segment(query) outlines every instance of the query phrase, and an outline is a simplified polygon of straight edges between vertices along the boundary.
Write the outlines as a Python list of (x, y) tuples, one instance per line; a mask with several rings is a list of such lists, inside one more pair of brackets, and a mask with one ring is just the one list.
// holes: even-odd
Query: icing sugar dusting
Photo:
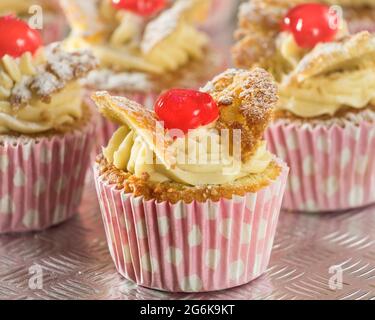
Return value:
[(89, 73), (88, 77), (84, 80), (84, 84), (94, 87), (98, 88), (101, 90), (135, 90), (144, 92), (150, 90), (152, 86), (149, 76), (143, 73), (131, 72), (114, 73), (114, 71), (107, 69), (103, 69), (101, 70), (96, 70)]

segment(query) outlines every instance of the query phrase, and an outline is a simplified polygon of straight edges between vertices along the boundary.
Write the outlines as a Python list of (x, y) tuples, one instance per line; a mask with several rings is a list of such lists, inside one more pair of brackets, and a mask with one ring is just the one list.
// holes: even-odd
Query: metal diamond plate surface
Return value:
[[(367, 299), (375, 299), (375, 207), (339, 214), (300, 214), (282, 213), (279, 224), (270, 265), (265, 275), (248, 285), (220, 292), (205, 294), (170, 294), (139, 287), (119, 276), (115, 269), (108, 251), (94, 188), (91, 181), (88, 186), (78, 215), (66, 223), (41, 233), (32, 234), (0, 236), (0, 299), (167, 299)], [(43, 289), (30, 289), (30, 268), (36, 265), (43, 269)], [(332, 289), (329, 284), (330, 278), (335, 275), (329, 272), (333, 266), (338, 266), (342, 269), (343, 283), (342, 288)]]

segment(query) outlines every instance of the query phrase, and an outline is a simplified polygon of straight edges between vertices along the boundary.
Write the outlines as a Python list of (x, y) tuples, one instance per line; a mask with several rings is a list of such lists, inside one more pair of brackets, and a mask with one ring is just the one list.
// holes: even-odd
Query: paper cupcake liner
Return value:
[(270, 150), (289, 164), (290, 174), (284, 199), (283, 208), (292, 211), (302, 211), (313, 212), (346, 210), (369, 205), (375, 202), (375, 125), (370, 122), (362, 121), (358, 123), (347, 122), (345, 126), (335, 125), (328, 126), (320, 125), (304, 125), (278, 121), (268, 128), (266, 136)]
[(120, 274), (142, 286), (170, 292), (203, 292), (220, 290), (245, 284), (260, 276), (266, 271), (269, 261), (288, 172), (286, 165), (282, 163), (282, 175), (269, 186), (256, 193), (249, 193), (242, 197), (237, 196), (232, 200), (222, 199), (217, 202), (208, 201), (203, 204), (195, 201), (190, 204), (182, 202), (171, 204), (166, 202), (158, 203), (154, 200), (146, 201), (141, 197), (136, 197), (118, 190), (100, 177), (97, 166), (94, 167), (95, 181), (110, 252), (117, 269)]
[(41, 230), (60, 223), (74, 215), (80, 202), (86, 173), (90, 161), (91, 149), (93, 145), (95, 129), (91, 123), (82, 129), (62, 136), (58, 136), (5, 142), (0, 142), (0, 233), (34, 231)]
[[(98, 113), (97, 112), (96, 139), (96, 148), (94, 148), (95, 155), (101, 152), (101, 148), (107, 145), (114, 132), (118, 129), (118, 125), (107, 119)], [(129, 99), (135, 101), (144, 106), (151, 109), (159, 95), (154, 93), (133, 93), (131, 94), (127, 93), (123, 93), (116, 91), (118, 92), (110, 92), (110, 94), (115, 95), (127, 97)], [(98, 110), (95, 104), (91, 98), (91, 94), (95, 91), (92, 90), (87, 92), (86, 96), (85, 101), (89, 106), (95, 110)]]

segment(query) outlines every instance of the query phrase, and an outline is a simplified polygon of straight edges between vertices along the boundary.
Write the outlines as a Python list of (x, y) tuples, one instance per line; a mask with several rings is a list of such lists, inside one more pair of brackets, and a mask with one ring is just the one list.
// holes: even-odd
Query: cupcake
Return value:
[(0, 40), (0, 222), (0, 233), (41, 230), (64, 221), (75, 213), (80, 201), (86, 171), (90, 158), (91, 149), (94, 139), (93, 111), (83, 101), (83, 90), (77, 81), (96, 66), (97, 62), (93, 55), (86, 52), (67, 53), (57, 44), (43, 47), (38, 33), (21, 20), (9, 16), (0, 18), (0, 29), (3, 35)]
[(251, 71), (231, 69), (218, 76), (199, 91), (188, 89), (171, 89), (160, 96), (153, 111), (127, 98), (111, 96), (106, 92), (96, 92), (92, 97), (103, 115), (121, 125), (97, 159), (94, 169), (98, 196), (111, 255), (120, 274), (142, 286), (172, 292), (200, 292), (220, 290), (245, 284), (264, 273), (268, 265), (288, 171), (286, 165), (268, 152), (262, 136), (272, 116), (273, 107), (277, 100), (276, 85), (268, 73), (259, 68)]
[(366, 31), (350, 36), (347, 30), (345, 20), (331, 25), (331, 21), (338, 21), (336, 14), (329, 11), (329, 7), (319, 4), (309, 4), (288, 8), (288, 5), (278, 5), (274, 3), (254, 0), (244, 5), (240, 17), (239, 41), (232, 51), (237, 65), (244, 67), (263, 66), (274, 74), (279, 84), (280, 100), (276, 107), (275, 119), (266, 134), (270, 149), (287, 162), (290, 167), (290, 176), (283, 206), (287, 210), (311, 212), (345, 210), (369, 205), (375, 202), (375, 165), (374, 161), (375, 139), (375, 73), (375, 37)]
[(44, 43), (50, 43), (62, 40), (65, 37), (68, 30), (68, 25), (57, 0), (1, 0), (0, 5), (0, 16), (5, 15), (14, 14), (30, 24), (30, 27), (34, 27), (35, 23), (35, 28), (40, 30), (41, 32)]
[[(222, 56), (213, 50), (206, 34), (198, 30), (196, 25), (202, 21), (206, 15), (208, 0), (151, 1), (147, 0), (148, 6), (141, 6), (140, 2), (104, 0), (94, 1), (83, 1), (63, 0), (62, 4), (72, 27), (72, 33), (66, 42), (69, 48), (90, 47), (100, 61), (100, 69), (90, 74), (86, 82), (86, 86), (90, 92), (98, 90), (106, 90), (115, 95), (125, 96), (151, 108), (156, 99), (161, 92), (173, 87), (193, 87), (197, 89), (219, 72), (225, 70), (224, 60)], [(117, 126), (104, 120), (98, 127), (102, 136), (101, 145), (106, 144)]]

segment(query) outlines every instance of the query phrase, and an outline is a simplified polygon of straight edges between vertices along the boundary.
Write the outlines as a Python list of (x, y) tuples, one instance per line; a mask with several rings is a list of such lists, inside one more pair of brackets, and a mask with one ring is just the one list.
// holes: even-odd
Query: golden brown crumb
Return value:
[(256, 68), (250, 71), (231, 69), (219, 75), (210, 83), (204, 88), (215, 100), (218, 104), (220, 111), (220, 116), (215, 127), (219, 130), (224, 129), (232, 130), (237, 129), (241, 130), (241, 144), (242, 158), (244, 161), (248, 160), (258, 147), (263, 137), (264, 132), (272, 119), (274, 108), (278, 100), (277, 87), (275, 82), (270, 74), (261, 68)]
[(147, 176), (137, 177), (128, 172), (118, 169), (107, 162), (103, 155), (99, 155), (96, 160), (101, 178), (110, 184), (116, 185), (118, 190), (122, 190), (126, 193), (132, 193), (135, 197), (142, 196), (147, 200), (154, 199), (160, 202), (167, 201), (173, 203), (180, 201), (190, 203), (195, 200), (199, 202), (203, 202), (209, 200), (217, 201), (222, 198), (231, 199), (235, 195), (242, 196), (248, 193), (254, 193), (268, 186), (280, 176), (282, 168), (275, 162), (271, 162), (267, 169), (261, 174), (251, 174), (246, 177), (229, 184), (217, 185), (189, 186), (173, 182), (153, 183), (149, 181)]

